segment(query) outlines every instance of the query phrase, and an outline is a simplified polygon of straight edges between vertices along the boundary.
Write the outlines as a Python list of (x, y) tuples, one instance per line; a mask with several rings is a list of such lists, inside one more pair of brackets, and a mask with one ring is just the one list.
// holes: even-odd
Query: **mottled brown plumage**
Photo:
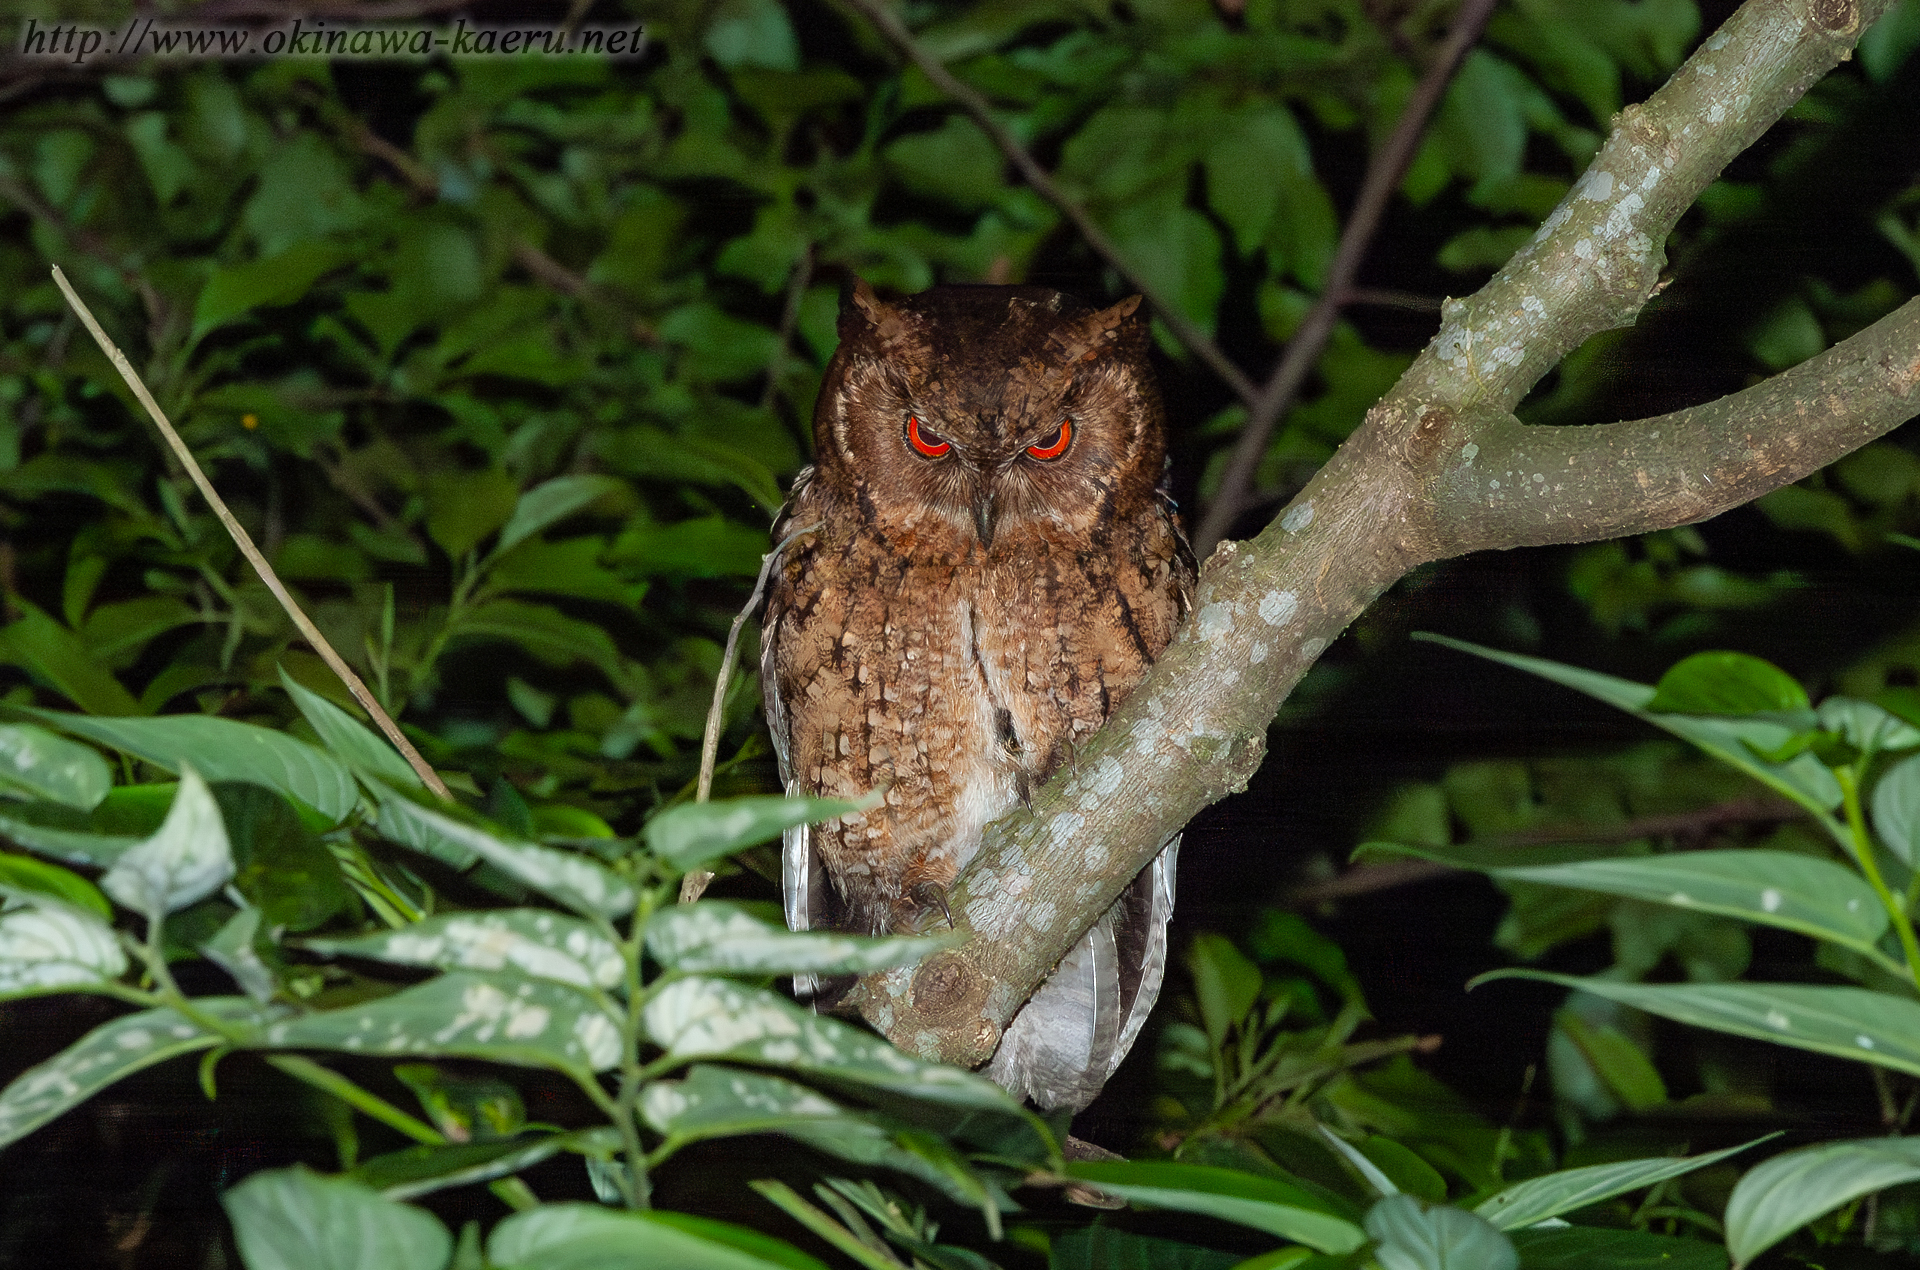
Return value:
[[(840, 321), (841, 344), (825, 375), (815, 413), (815, 466), (800, 475), (774, 537), (789, 541), (773, 579), (764, 628), (763, 676), (768, 715), (790, 792), (853, 798), (884, 788), (875, 810), (794, 834), (787, 845), (789, 923), (879, 932), (921, 929), (944, 914), (946, 889), (978, 847), (982, 829), (1047, 779), (1112, 712), (1170, 640), (1190, 598), (1194, 567), (1163, 489), (1164, 414), (1146, 357), (1147, 324), (1133, 299), (1099, 312), (1046, 288), (944, 287), (886, 305), (860, 284)], [(1021, 1013), (990, 1072), (1047, 1105), (1084, 1105), (1118, 1062), (1157, 990), (1172, 883), (1170, 853), (1149, 870)]]

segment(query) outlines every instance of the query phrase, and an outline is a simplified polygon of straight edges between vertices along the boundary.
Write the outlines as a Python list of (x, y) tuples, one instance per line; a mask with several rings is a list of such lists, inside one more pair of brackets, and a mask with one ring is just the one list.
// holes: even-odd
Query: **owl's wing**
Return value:
[(1180, 838), (1176, 834), (1012, 1019), (994, 1056), (984, 1070), (991, 1079), (1046, 1109), (1068, 1107), (1078, 1111), (1091, 1103), (1133, 1046), (1159, 993), (1166, 963), (1168, 923), (1173, 909), (1175, 871)]

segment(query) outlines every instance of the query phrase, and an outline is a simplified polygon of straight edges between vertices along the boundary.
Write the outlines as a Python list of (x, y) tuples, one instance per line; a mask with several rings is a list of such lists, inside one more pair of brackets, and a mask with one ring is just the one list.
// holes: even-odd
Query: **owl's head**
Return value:
[(1147, 358), (1148, 326), (1136, 296), (1100, 311), (1050, 289), (1026, 286), (946, 286), (887, 304), (857, 281), (839, 319), (840, 345), (824, 377), (815, 415), (817, 477), (858, 498), (861, 512), (891, 537), (964, 535), (982, 548), (1010, 550), (1033, 535), (1093, 543), (1115, 513), (1151, 498), (1165, 466), (1163, 408)]

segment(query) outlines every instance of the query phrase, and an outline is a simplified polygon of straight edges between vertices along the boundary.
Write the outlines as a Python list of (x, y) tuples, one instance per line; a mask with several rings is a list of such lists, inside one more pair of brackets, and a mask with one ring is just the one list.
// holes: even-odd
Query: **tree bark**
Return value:
[(1309, 485), (1256, 539), (1222, 543), (1201, 574), (1193, 617), (1118, 713), (1024, 809), (996, 823), (950, 893), (959, 943), (916, 966), (868, 976), (850, 998), (874, 1025), (908, 1052), (970, 1066), (989, 1058), (1010, 1016), (1135, 874), (1199, 809), (1244, 786), (1263, 758), (1267, 725), (1296, 683), (1338, 633), (1413, 566), (1477, 550), (1593, 540), (1699, 521), (1798, 479), (1920, 413), (1920, 299), (1794, 370), (1715, 402), (1656, 418), (1585, 427), (1523, 426), (1510, 412), (1539, 378), (1594, 332), (1629, 324), (1658, 286), (1667, 233), (1709, 182), (1839, 60), (1892, 0), (1750, 0), (1646, 103), (1623, 110), (1597, 158), (1529, 244), (1474, 296), (1446, 303), (1439, 334)]

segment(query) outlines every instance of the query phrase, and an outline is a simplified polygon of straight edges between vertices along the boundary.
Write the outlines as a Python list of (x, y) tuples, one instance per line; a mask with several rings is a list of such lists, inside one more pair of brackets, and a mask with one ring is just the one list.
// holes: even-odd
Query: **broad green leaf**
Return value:
[(657, 1133), (684, 1141), (774, 1132), (851, 1163), (894, 1169), (928, 1182), (963, 1204), (992, 1203), (982, 1184), (943, 1140), (909, 1132), (906, 1147), (894, 1132), (806, 1087), (780, 1078), (734, 1069), (696, 1063), (681, 1081), (659, 1080), (649, 1083), (641, 1094), (640, 1113)]
[(582, 510), (604, 495), (625, 490), (625, 484), (614, 477), (587, 474), (555, 477), (520, 495), (511, 516), (501, 531), (493, 554), (498, 557), (530, 537)]
[(1643, 1231), (1571, 1226), (1513, 1231), (1508, 1236), (1520, 1254), (1524, 1270), (1727, 1270), (1729, 1263), (1725, 1248), (1717, 1244), (1652, 1234)]
[(1780, 1154), (1748, 1171), (1734, 1189), (1725, 1210), (1726, 1244), (1736, 1260), (1743, 1265), (1795, 1230), (1861, 1196), (1920, 1179), (1920, 1137), (1890, 1137), (1826, 1143)]
[[(120, 1079), (173, 1057), (213, 1047), (224, 1039), (168, 1008), (157, 1008), (117, 1018), (99, 1026), (55, 1056), (21, 1074), (0, 1093), (0, 1146), (14, 1142)], [(195, 998), (195, 1008), (237, 1025), (255, 1024), (263, 1020), (259, 1010), (246, 998)]]
[(564, 1071), (583, 1079), (617, 1065), (621, 1056), (621, 1023), (587, 994), (550, 981), (512, 976), (490, 976), (465, 971), (448, 973), (394, 994), (360, 1005), (307, 1014), (272, 1025), (265, 1033), (266, 1044), (278, 1048), (313, 1048), (379, 1055), (465, 1057)]
[(112, 784), (111, 771), (103, 758), (89, 747), (68, 740), (38, 727), (26, 724), (0, 723), (0, 796), (47, 800), (89, 812), (105, 797)]
[(1183, 1240), (1141, 1234), (1116, 1226), (1096, 1225), (1070, 1228), (1052, 1236), (1047, 1270), (1291, 1270), (1296, 1266), (1312, 1266), (1320, 1255), (1298, 1244), (1241, 1261), (1233, 1255)]
[(671, 807), (657, 814), (644, 825), (643, 837), (647, 847), (673, 867), (686, 873), (739, 849), (771, 840), (789, 827), (831, 819), (861, 810), (859, 805), (838, 800), (755, 796)]
[(1483, 1218), (1460, 1209), (1444, 1206), (1424, 1208), (1413, 1197), (1402, 1194), (1384, 1197), (1369, 1210), (1364, 1225), (1366, 1233), (1376, 1241), (1374, 1256), (1384, 1270), (1517, 1270), (1519, 1256), (1506, 1236)]
[(865, 937), (825, 931), (790, 932), (780, 923), (764, 920), (741, 905), (722, 901), (707, 901), (660, 911), (650, 918), (645, 931), (646, 948), (663, 966), (685, 972), (725, 974), (852, 974), (916, 963), (948, 943), (940, 937)]
[(509, 1216), (496, 1227), (486, 1243), (489, 1264), (501, 1270), (673, 1270), (780, 1270), (809, 1264), (783, 1255), (777, 1260), (754, 1254), (735, 1244), (718, 1241), (664, 1219), (670, 1215), (618, 1211), (583, 1203), (555, 1203)]
[(436, 967), (445, 970), (507, 971), (582, 988), (616, 989), (623, 981), (626, 966), (619, 949), (585, 921), (540, 909), (505, 909), (433, 916), (401, 929), (342, 939), (309, 939), (302, 946), (325, 955), (359, 957), (396, 964)]
[(193, 767), (183, 765), (177, 792), (165, 821), (152, 837), (125, 851), (101, 879), (101, 888), (116, 901), (158, 922), (166, 915), (216, 892), (233, 876), (234, 864), (224, 820), (210, 791)]
[(630, 676), (617, 647), (604, 627), (569, 616), (550, 606), (511, 599), (494, 599), (462, 609), (448, 622), (449, 639), (503, 640), (517, 645), (527, 653), (551, 665), (565, 667), (582, 661), (600, 670), (615, 686), (625, 686)]
[(608, 552), (609, 563), (624, 564), (643, 576), (674, 576), (704, 578), (736, 576), (750, 578), (757, 575), (769, 544), (764, 534), (716, 514), (667, 524), (634, 524), (621, 531)]
[(1804, 688), (1791, 675), (1761, 658), (1732, 651), (1710, 651), (1693, 654), (1670, 668), (1659, 680), (1654, 696), (1643, 708), (1649, 711), (1702, 715), (1744, 715), (1809, 709), (1810, 702)]
[(16, 594), (9, 601), (22, 614), (16, 621), (0, 629), (0, 664), (18, 665), (93, 715), (136, 716), (142, 713), (138, 701), (102, 666), (74, 633)]
[(310, 806), (334, 824), (342, 823), (355, 809), (359, 797), (350, 769), (325, 751), (270, 729), (213, 716), (177, 715), (143, 718), (98, 718), (33, 709), (28, 713), (48, 725), (120, 750), (177, 774), (186, 761), (208, 782), (241, 781), (266, 786)]
[(64, 991), (86, 991), (116, 980), (127, 968), (127, 958), (112, 927), (92, 914), (60, 905), (15, 907), (0, 913), (0, 1000)]
[(428, 507), (426, 523), (429, 535), (457, 562), (484, 538), (510, 521), (520, 497), (517, 483), (511, 474), (497, 467), (475, 471), (443, 471), (430, 474), (424, 484)]
[(417, 789), (423, 787), (419, 776), (393, 746), (332, 702), (293, 680), (283, 668), (278, 668), (283, 687), (327, 749), (350, 766), (362, 768), (398, 787)]
[[(107, 869), (128, 849), (141, 840), (130, 836), (100, 834), (44, 826), (17, 817), (0, 814), (0, 836), (27, 850), (71, 863)], [(0, 810), (8, 805), (0, 802)]]
[(1682, 738), (1715, 758), (1747, 774), (1820, 816), (1841, 804), (1841, 791), (1833, 774), (1810, 753), (1801, 753), (1784, 763), (1769, 763), (1757, 757), (1754, 751), (1774, 752), (1795, 736), (1794, 730), (1783, 724), (1757, 719), (1724, 719), (1650, 712), (1647, 708), (1656, 690), (1646, 685), (1550, 661), (1503, 652), (1433, 634), (1417, 633), (1416, 638), (1479, 656), (1553, 681), (1612, 705)]
[(1834, 942), (1871, 956), (1878, 956), (1877, 943), (1888, 927), (1888, 915), (1869, 886), (1854, 872), (1831, 861), (1789, 852), (1753, 849), (1680, 852), (1654, 856), (1593, 859), (1574, 863), (1488, 870), (1494, 877), (1603, 892), (1771, 925)]
[(676, 1060), (725, 1059), (772, 1065), (951, 1106), (1022, 1117), (1019, 1104), (999, 1086), (967, 1071), (910, 1057), (874, 1035), (803, 1009), (780, 995), (720, 979), (690, 977), (669, 983), (650, 998), (643, 1013), (647, 1036)]
[(573, 1143), (594, 1133), (617, 1140), (612, 1129), (605, 1128), (577, 1134), (542, 1133), (489, 1141), (414, 1146), (366, 1160), (344, 1176), (376, 1190), (389, 1200), (404, 1200), (448, 1188), (477, 1183), (517, 1173), (552, 1157)]
[(264, 924), (298, 933), (313, 929), (353, 906), (354, 896), (343, 875), (339, 860), (283, 795), (259, 785), (226, 782), (211, 788), (228, 831), (235, 866), (234, 887), (260, 911)]
[(1196, 995), (1210, 1042), (1217, 1048), (1222, 1045), (1229, 1030), (1242, 1021), (1257, 999), (1262, 982), (1261, 972), (1222, 935), (1204, 933), (1196, 937), (1188, 955), (1188, 966), (1194, 980)]
[[(0, 895), (30, 900), (37, 896), (48, 897), (66, 906), (107, 919), (112, 917), (112, 906), (92, 882), (61, 867), (12, 853), (0, 853)], [(0, 834), (7, 831), (6, 823), (0, 820)]]
[(1480, 1202), (1473, 1211), (1503, 1231), (1515, 1231), (1631, 1191), (1642, 1189), (1720, 1161), (1768, 1140), (1761, 1138), (1741, 1145), (1693, 1157), (1641, 1159), (1564, 1170), (1513, 1184)]
[(1896, 763), (1882, 774), (1871, 793), (1871, 808), (1873, 825), (1885, 846), (1910, 867), (1920, 865), (1920, 754)]
[(1609, 1025), (1591, 1023), (1569, 1008), (1558, 1013), (1557, 1024), (1613, 1095), (1631, 1111), (1640, 1113), (1665, 1104), (1669, 1099), (1664, 1082), (1646, 1052), (1619, 1029)]
[(1875, 704), (1843, 696), (1831, 696), (1822, 701), (1816, 712), (1820, 727), (1841, 736), (1854, 747), (1864, 752), (1908, 750), (1920, 745), (1920, 730)]
[(1078, 1161), (1067, 1164), (1066, 1174), (1118, 1197), (1148, 1206), (1202, 1214), (1305, 1244), (1323, 1253), (1344, 1254), (1361, 1246), (1367, 1239), (1360, 1226), (1330, 1211), (1322, 1200), (1306, 1190), (1279, 1180), (1227, 1168), (1158, 1162)]
[(442, 860), (483, 859), (521, 883), (579, 912), (612, 918), (630, 915), (636, 900), (631, 885), (598, 862), (573, 853), (536, 844), (503, 840), (480, 828), (390, 793), (380, 799), (379, 826), (383, 836)]
[(388, 1199), (364, 1184), (344, 1178), (322, 1176), (299, 1166), (257, 1172), (222, 1196), (246, 1270), (442, 1270), (452, 1253), (452, 1238), (442, 1223), (429, 1212)]
[(263, 1005), (268, 1004), (280, 988), (277, 977), (253, 945), (263, 917), (260, 908), (250, 906), (238, 910), (211, 939), (198, 945), (201, 954), (225, 972), (249, 998)]
[(1470, 986), (1500, 978), (1528, 978), (1557, 983), (1687, 1024), (1878, 1065), (1920, 1076), (1920, 1003), (1905, 997), (1853, 987), (1739, 983), (1649, 985), (1525, 970), (1502, 970), (1478, 977)]
[(195, 305), (192, 339), (196, 341), (216, 327), (255, 308), (285, 305), (298, 301), (321, 275), (352, 258), (352, 253), (343, 247), (316, 240), (305, 240), (274, 256), (216, 270), (202, 288)]

